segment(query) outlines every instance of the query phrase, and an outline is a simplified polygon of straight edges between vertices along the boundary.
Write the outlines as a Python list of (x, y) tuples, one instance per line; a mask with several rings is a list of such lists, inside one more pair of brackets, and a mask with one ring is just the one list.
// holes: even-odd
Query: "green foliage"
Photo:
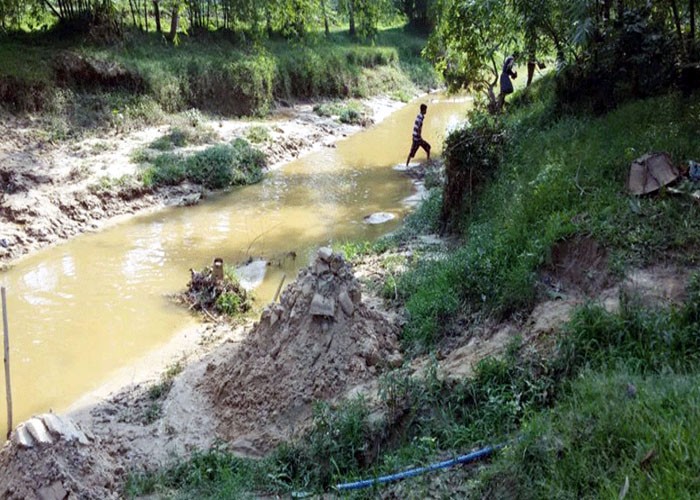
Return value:
[(443, 202), (441, 189), (431, 189), (428, 193), (427, 197), (422, 201), (420, 205), (405, 218), (404, 223), (390, 238), (399, 241), (405, 241), (419, 234), (430, 234), (437, 233), (440, 228), (440, 216)]
[[(465, 229), (463, 246), (450, 254), (444, 261), (419, 264), (400, 278), (400, 289), (409, 314), (405, 335), (409, 342), (417, 341), (427, 347), (444, 336), (451, 318), (459, 312), (466, 314), (482, 311), (506, 315), (534, 304), (538, 270), (548, 262), (550, 250), (555, 243), (576, 234), (589, 234), (610, 251), (612, 261), (632, 265), (643, 265), (673, 254), (689, 263), (697, 262), (697, 253), (692, 250), (700, 244), (700, 207), (688, 197), (672, 197), (664, 194), (640, 199), (631, 199), (624, 194), (624, 184), (630, 161), (646, 152), (667, 150), (676, 159), (700, 157), (700, 148), (695, 138), (700, 103), (696, 97), (686, 101), (675, 95), (631, 103), (604, 117), (564, 117), (557, 120), (536, 115), (548, 113), (551, 94), (541, 94), (535, 104), (537, 111), (515, 107), (504, 123), (511, 139), (494, 179), (484, 186), (479, 199), (457, 224)], [(544, 81), (551, 91), (551, 83)]]
[(443, 232), (457, 232), (459, 223), (464, 214), (465, 206), (473, 204), (475, 198), (483, 187), (495, 174), (500, 164), (505, 138), (504, 126), (496, 119), (484, 114), (473, 114), (470, 122), (464, 127), (452, 130), (446, 138), (444, 155), (446, 181), (444, 189), (441, 216), (441, 225)]
[(455, 1), (443, 3), (438, 25), (431, 35), (425, 53), (443, 76), (451, 89), (465, 88), (489, 93), (497, 81), (503, 59), (497, 56), (513, 49), (517, 42), (518, 19), (509, 4), (494, 0), (477, 1)]
[(170, 153), (166, 153), (155, 158), (152, 165), (146, 168), (141, 175), (144, 185), (148, 187), (157, 187), (163, 185), (176, 185), (181, 183), (187, 179), (187, 173), (185, 165), (181, 157)]
[(268, 142), (271, 140), (271, 135), (269, 129), (265, 126), (258, 125), (254, 125), (247, 128), (245, 132), (245, 135), (248, 140), (249, 141), (254, 144), (260, 144)]
[(567, 333), (561, 344), (561, 362), (565, 371), (572, 372), (582, 366), (588, 366), (597, 369), (610, 369), (623, 365), (635, 373), (660, 372), (668, 368), (681, 373), (698, 366), (700, 359), (700, 323), (697, 316), (698, 274), (693, 277), (690, 296), (684, 307), (668, 311), (648, 308), (635, 303), (634, 297), (622, 297), (620, 314), (612, 314), (597, 306), (588, 306), (578, 310), (567, 327)]
[(148, 147), (160, 151), (170, 151), (176, 148), (180, 148), (192, 144), (200, 144), (212, 141), (214, 134), (212, 130), (206, 130), (199, 126), (185, 128), (174, 127), (165, 135), (151, 142)]
[(223, 292), (217, 299), (215, 303), (216, 308), (221, 312), (227, 315), (232, 316), (244, 312), (242, 305), (243, 300), (238, 294), (229, 292)]
[(363, 125), (367, 123), (369, 118), (369, 110), (358, 102), (354, 101), (343, 102), (339, 101), (332, 101), (315, 105), (313, 109), (320, 116), (328, 117), (335, 116), (342, 123)]
[(624, 101), (666, 92), (676, 78), (675, 66), (678, 53), (678, 47), (649, 5), (640, 9), (627, 9), (618, 24), (607, 30), (602, 38), (590, 41), (589, 56), (569, 66), (557, 77), (557, 102), (562, 109), (569, 112), (591, 111), (599, 113), (612, 109)]
[[(393, 29), (380, 31), (373, 46), (360, 45), (353, 39), (337, 32), (325, 39), (306, 39), (292, 45), (273, 40), (249, 45), (218, 33), (205, 37), (184, 37), (176, 48), (164, 42), (161, 35), (132, 33), (119, 45), (78, 44), (74, 39), (55, 41), (47, 34), (28, 41), (0, 39), (0, 54), (4, 62), (0, 72), (0, 103), (14, 111), (50, 109), (58, 114), (71, 114), (71, 122), (65, 126), (69, 131), (77, 126), (91, 128), (100, 125), (128, 129), (133, 118), (134, 124), (159, 122), (163, 111), (175, 112), (193, 108), (224, 115), (262, 115), (269, 111), (273, 100), (318, 97), (364, 97), (383, 92), (409, 96), (415, 93), (417, 84), (424, 89), (436, 87), (435, 71), (419, 56), (425, 40), (424, 36)], [(67, 49), (90, 68), (94, 62), (99, 69), (97, 76), (113, 80), (117, 89), (129, 79), (140, 82), (142, 94), (112, 90), (105, 96), (105, 88), (87, 89), (80, 78), (74, 78), (59, 90), (51, 68), (58, 49)], [(123, 68), (124, 82), (110, 73), (111, 66)], [(85, 95), (88, 91), (99, 92), (99, 96)]]
[(402, 335), (402, 342), (405, 348), (420, 351), (428, 350), (444, 337), (445, 329), (451, 318), (455, 317), (460, 309), (461, 301), (459, 296), (460, 262), (456, 259), (449, 259), (442, 261), (434, 261), (422, 262), (409, 272), (398, 277), (400, 295), (405, 301), (405, 306), (408, 313), (408, 322), (405, 326)]
[(334, 245), (334, 249), (343, 253), (347, 260), (352, 261), (363, 256), (374, 254), (379, 254), (385, 251), (390, 244), (385, 240), (378, 240), (373, 242), (367, 241), (349, 241)]
[(220, 189), (237, 185), (254, 183), (260, 181), (265, 163), (265, 158), (263, 153), (251, 147), (245, 140), (238, 138), (230, 145), (216, 145), (187, 156), (165, 153), (158, 156), (154, 159), (152, 165), (146, 167), (142, 174), (142, 180), (146, 186), (155, 187), (162, 185), (176, 185), (186, 180), (200, 184), (209, 189)]
[(184, 498), (248, 498), (255, 489), (262, 490), (269, 488), (270, 480), (265, 476), (266, 462), (240, 458), (228, 452), (222, 447), (215, 447), (205, 452), (196, 452), (187, 460), (164, 471), (152, 473), (135, 472), (129, 475), (125, 489), (129, 497), (148, 495), (161, 492), (165, 489), (179, 491)]
[(623, 372), (607, 375), (588, 372), (574, 382), (569, 395), (551, 411), (539, 415), (526, 425), (526, 438), (507, 452), (484, 480), (482, 493), (501, 498), (617, 498), (627, 482), (630, 495), (641, 498), (692, 498), (700, 487), (696, 471), (700, 454), (698, 428), (700, 395), (698, 375), (679, 376), (673, 374), (633, 375)]
[(299, 442), (281, 445), (273, 454), (272, 460), (282, 472), (279, 476), (287, 479), (290, 485), (297, 488), (310, 488), (326, 490), (337, 481), (350, 474), (355, 474), (372, 460), (372, 447), (375, 431), (369, 420), (369, 410), (365, 401), (361, 398), (345, 401), (337, 408), (333, 408), (325, 403), (319, 403), (314, 407), (313, 425), (310, 431)]

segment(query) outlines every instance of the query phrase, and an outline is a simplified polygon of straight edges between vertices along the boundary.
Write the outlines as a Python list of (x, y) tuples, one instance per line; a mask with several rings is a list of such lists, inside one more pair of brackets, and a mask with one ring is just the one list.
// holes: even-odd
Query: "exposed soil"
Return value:
[[(139, 172), (139, 165), (129, 160), (133, 153), (168, 133), (172, 125), (187, 122), (180, 117), (172, 117), (173, 123), (127, 132), (117, 129), (98, 132), (92, 136), (55, 145), (45, 130), (46, 124), (28, 115), (20, 117), (4, 113), (0, 122), (0, 204), (0, 267), (6, 266), (23, 255), (67, 239), (83, 232), (97, 230), (125, 215), (169, 205), (186, 205), (195, 203), (208, 194), (200, 186), (187, 184), (153, 190), (145, 188), (136, 178)], [(211, 131), (215, 142), (228, 142), (237, 137), (244, 137), (249, 128), (258, 125), (267, 128), (270, 139), (257, 146), (267, 154), (269, 168), (274, 168), (304, 153), (320, 147), (334, 147), (335, 141), (360, 129), (358, 125), (343, 124), (331, 117), (320, 117), (314, 113), (311, 103), (279, 108), (272, 119), (259, 121), (225, 120), (203, 117), (198, 119), (197, 127)], [(367, 103), (374, 112), (373, 120), (378, 121), (403, 104), (386, 98), (374, 98)]]
[[(278, 303), (266, 307), (258, 322), (237, 326), (221, 322), (201, 326), (183, 350), (150, 366), (137, 381), (76, 410), (68, 415), (90, 439), (87, 444), (64, 440), (28, 448), (10, 440), (0, 451), (0, 498), (117, 498), (129, 471), (154, 470), (198, 450), (205, 450), (222, 440), (233, 451), (244, 456), (262, 456), (279, 442), (295, 437), (307, 427), (314, 400), (333, 400), (361, 392), (376, 401), (378, 375), (405, 362), (396, 340), (403, 317), (402, 311), (374, 294), (383, 287), (385, 275), (402, 271), (388, 262), (407, 261), (420, 253), (421, 258), (441, 258), (449, 249), (438, 237), (423, 237), (389, 254), (368, 257), (354, 267), (328, 249), (320, 249), (316, 260), (285, 289)], [(150, 141), (164, 133), (163, 128), (128, 136), (112, 150), (89, 156), (91, 166), (86, 176), (71, 177), (85, 144), (75, 149), (31, 142), (32, 132), (2, 124), (0, 133), (8, 131), (8, 140), (0, 145), (0, 179), (4, 186), (0, 209), (0, 250), (5, 261), (89, 229), (95, 229), (118, 214), (161, 205), (173, 199), (173, 193), (137, 193), (130, 199), (123, 186), (99, 197), (87, 188), (103, 171), (117, 177), (136, 168), (123, 159), (116, 163), (108, 156)], [(469, 376), (478, 360), (501, 353), (517, 333), (527, 342), (547, 345), (577, 305), (593, 297), (613, 310), (620, 293), (634, 294), (654, 305), (683, 300), (688, 272), (668, 266), (634, 271), (618, 285), (608, 276), (605, 252), (591, 239), (558, 244), (542, 280), (554, 299), (542, 302), (523, 320), (467, 328), (448, 343), (438, 357), (440, 375), (450, 377)], [(279, 162), (343, 134), (347, 129), (315, 118), (309, 106), (302, 108), (299, 117), (279, 125), (281, 140), (267, 152)], [(441, 475), (425, 476), (426, 490), (462, 488), (463, 467)], [(222, 123), (220, 134), (228, 140), (249, 124)], [(384, 493), (385, 499), (410, 496), (411, 486), (407, 483)], [(415, 376), (420, 376), (428, 361), (419, 358), (407, 366)], [(183, 372), (166, 378), (161, 374), (177, 361)], [(100, 171), (100, 161), (115, 165)]]
[(578, 236), (571, 239), (564, 240), (554, 245), (551, 251), (551, 259), (550, 263), (541, 274), (541, 282), (555, 292), (570, 295), (594, 297), (606, 288), (611, 286), (614, 280), (609, 272), (607, 251), (592, 238)]
[[(161, 369), (177, 360), (185, 369), (171, 380), (151, 375), (69, 415), (91, 440), (86, 446), (70, 441), (28, 449), (10, 441), (0, 452), (0, 496), (12, 498), (63, 498), (68, 494), (86, 498), (116, 498), (128, 471), (155, 470), (197, 450), (205, 450), (220, 442), (241, 456), (260, 457), (280, 442), (296, 437), (307, 428), (314, 400), (335, 400), (362, 392), (370, 402), (377, 400), (379, 374), (403, 363), (396, 336), (403, 317), (401, 311), (373, 294), (388, 272), (397, 271), (385, 263), (417, 253), (437, 258), (446, 250), (439, 238), (422, 238), (390, 254), (368, 257), (354, 268), (328, 249), (320, 249), (317, 260), (284, 290), (279, 302), (266, 307), (258, 322), (236, 327), (222, 322), (201, 326), (194, 343), (182, 354), (161, 363)], [(515, 335), (521, 335), (526, 343), (549, 344), (583, 296), (540, 303), (525, 320), (468, 329), (437, 356), (439, 376), (459, 378), (471, 375), (475, 364), (486, 356), (500, 355)], [(688, 275), (667, 266), (632, 273), (624, 282), (601, 292), (600, 301), (619, 293), (623, 287), (654, 304), (667, 304), (669, 300), (682, 300)], [(419, 480), (423, 491), (433, 493), (456, 485), (468, 471), (458, 468)], [(407, 365), (411, 374), (420, 378), (429, 361), (417, 358)], [(410, 486), (399, 485), (384, 492), (383, 498), (399, 498)]]
[(311, 267), (302, 271), (295, 282), (286, 288), (279, 303), (269, 307), (238, 349), (220, 365), (210, 364), (200, 386), (210, 399), (219, 418), (218, 432), (229, 442), (244, 440), (262, 452), (304, 429), (310, 419), (313, 401), (331, 400), (353, 387), (373, 378), (386, 369), (400, 366), (404, 360), (398, 351), (398, 328), (377, 311), (362, 303), (360, 287), (349, 266), (340, 255), (331, 253), (330, 249), (320, 249), (318, 258)]

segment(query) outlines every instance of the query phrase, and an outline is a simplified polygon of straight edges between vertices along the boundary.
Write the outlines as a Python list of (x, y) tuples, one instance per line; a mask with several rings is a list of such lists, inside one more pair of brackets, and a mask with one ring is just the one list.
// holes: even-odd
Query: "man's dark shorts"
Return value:
[(409, 155), (410, 159), (414, 157), (419, 147), (423, 147), (427, 154), (430, 152), (431, 147), (429, 143), (421, 138), (417, 140), (415, 139), (413, 140), (411, 149)]

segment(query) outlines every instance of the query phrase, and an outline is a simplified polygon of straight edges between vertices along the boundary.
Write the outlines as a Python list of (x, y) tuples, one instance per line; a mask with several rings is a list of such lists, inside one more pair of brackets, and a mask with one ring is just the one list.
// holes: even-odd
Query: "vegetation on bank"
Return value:
[[(412, 377), (403, 368), (384, 374), (380, 384), (381, 419), (360, 399), (316, 406), (311, 431), (259, 461), (236, 458), (223, 447), (199, 453), (166, 471), (130, 475), (126, 493), (212, 498), (249, 496), (253, 493), (326, 492), (339, 482), (384, 474), (450, 457), (483, 444), (510, 443), (487, 467), (456, 471), (459, 491), (466, 496), (508, 498), (639, 496), (685, 497), (697, 492), (699, 339), (700, 276), (692, 275), (685, 303), (667, 308), (651, 308), (623, 294), (619, 312), (609, 312), (592, 303), (580, 308), (559, 335), (537, 346), (515, 337), (503, 357), (482, 359), (471, 377), (455, 380), (438, 376), (436, 355), (458, 336), (463, 339), (487, 318), (518, 320), (529, 313), (535, 303), (556, 293), (543, 278), (560, 245), (593, 241), (606, 252), (602, 272), (619, 279), (630, 268), (664, 261), (695, 268), (700, 256), (700, 207), (692, 197), (664, 190), (641, 199), (625, 194), (624, 182), (630, 162), (648, 151), (667, 151), (679, 167), (699, 158), (700, 96), (693, 94), (698, 57), (695, 29), (695, 1), (664, 3), (551, 1), (509, 2), (442, 2), (427, 52), (448, 84), (484, 92), (487, 105), (446, 139), (446, 179), (397, 234), (374, 245), (356, 245), (355, 252), (381, 252), (418, 233), (442, 231), (453, 234), (456, 246), (445, 258), (390, 265), (385, 295), (405, 306), (408, 316), (401, 340), (406, 353), (430, 358), (423, 377)], [(80, 44), (44, 36), (2, 40), (0, 47), (9, 62), (0, 71), (0, 99), (13, 110), (47, 110), (63, 133), (99, 123), (117, 127), (191, 107), (233, 115), (265, 113), (275, 100), (322, 97), (343, 98), (390, 90), (397, 96), (409, 95), (414, 86), (431, 87), (438, 78), (419, 57), (424, 39), (404, 30), (369, 31), (374, 45), (359, 43), (352, 33), (327, 32), (313, 37), (304, 18), (279, 23), (266, 35), (264, 17), (251, 17), (249, 24), (223, 17), (226, 28), (217, 32), (204, 25), (202, 37), (174, 36), (167, 40), (143, 23), (144, 33), (127, 32), (119, 45)], [(143, 178), (154, 185), (191, 180), (216, 188), (234, 184), (240, 175), (230, 168), (239, 157), (256, 157), (241, 146), (216, 146), (187, 158), (166, 152), (188, 138), (174, 132), (156, 145), (163, 152), (151, 157)], [(507, 101), (503, 115), (494, 90), (500, 68), (493, 56), (523, 48), (529, 71), (539, 59), (556, 60), (557, 71)], [(427, 481), (411, 485), (401, 496), (420, 498), (441, 489), (452, 492), (455, 486)], [(239, 309), (240, 299), (211, 302), (222, 311)], [(343, 114), (330, 106), (317, 112)], [(190, 14), (193, 27), (198, 18), (194, 8)], [(251, 133), (265, 141), (262, 130)]]
[(185, 181), (189, 181), (209, 189), (222, 189), (233, 186), (256, 183), (262, 179), (265, 157), (263, 153), (252, 147), (244, 139), (238, 138), (228, 144), (222, 144), (211, 146), (203, 150), (184, 155), (177, 153), (160, 153), (152, 158), (144, 158), (142, 154), (138, 159), (148, 162), (140, 175), (145, 187), (156, 187), (166, 185), (178, 185)]
[(211, 34), (205, 38), (184, 38), (177, 47), (162, 43), (156, 34), (128, 33), (119, 45), (85, 44), (78, 40), (57, 42), (46, 35), (35, 35), (29, 40), (0, 38), (0, 52), (6, 62), (0, 70), (0, 104), (11, 111), (41, 111), (53, 117), (59, 135), (67, 136), (97, 126), (122, 129), (161, 121), (164, 113), (180, 112), (192, 108), (223, 116), (265, 115), (275, 102), (299, 99), (364, 97), (385, 93), (407, 101), (417, 90), (438, 86), (438, 80), (434, 70), (419, 57), (425, 36), (396, 28), (379, 32), (373, 45), (365, 45), (342, 33), (291, 45), (274, 41), (252, 44), (239, 42), (223, 34)]
[[(700, 277), (691, 278), (686, 302), (676, 307), (651, 309), (631, 296), (622, 296), (620, 312), (612, 313), (592, 304), (580, 309), (547, 348), (529, 345), (516, 338), (503, 358), (482, 360), (470, 378), (454, 380), (438, 377), (434, 361), (422, 379), (398, 370), (385, 375), (382, 382), (383, 419), (370, 418), (367, 403), (355, 399), (334, 407), (318, 406), (312, 431), (298, 442), (287, 444), (264, 460), (249, 462), (215, 449), (158, 476), (133, 476), (129, 492), (176, 491), (183, 495), (215, 496), (221, 492), (324, 491), (341, 482), (384, 474), (462, 453), (481, 445), (510, 442), (489, 467), (457, 472), (460, 492), (476, 497), (527, 498), (617, 495), (626, 483), (631, 493), (649, 497), (672, 492), (680, 497), (696, 490), (695, 467), (697, 377), (699, 373)], [(458, 149), (444, 154), (449, 168), (482, 168), (484, 174), (455, 211), (444, 211), (443, 197), (453, 192), (439, 187), (396, 235), (379, 243), (350, 246), (355, 252), (382, 251), (418, 233), (450, 228), (462, 242), (442, 260), (419, 261), (404, 274), (390, 274), (410, 319), (401, 338), (407, 352), (430, 353), (488, 316), (510, 317), (529, 310), (535, 301), (548, 296), (538, 277), (550, 263), (555, 245), (583, 237), (597, 240), (608, 252), (608, 273), (619, 278), (631, 266), (643, 266), (662, 260), (696, 267), (698, 260), (700, 207), (690, 196), (666, 191), (641, 199), (625, 195), (624, 179), (631, 160), (649, 151), (668, 151), (679, 167), (700, 156), (700, 149), (695, 138), (700, 122), (700, 96), (675, 93), (631, 102), (603, 116), (555, 113), (555, 81), (549, 76), (514, 100), (506, 116), (471, 116), (470, 125), (456, 130), (446, 143)], [(442, 487), (428, 480), (410, 485), (414, 498)], [(499, 143), (499, 154), (493, 156), (492, 141)], [(473, 161), (481, 154), (490, 162)]]

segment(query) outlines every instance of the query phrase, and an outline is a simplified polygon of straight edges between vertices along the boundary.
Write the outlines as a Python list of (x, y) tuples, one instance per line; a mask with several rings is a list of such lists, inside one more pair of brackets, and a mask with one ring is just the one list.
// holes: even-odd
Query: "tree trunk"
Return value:
[(148, 0), (144, 0), (144, 31), (148, 33)]
[(266, 24), (267, 28), (268, 38), (272, 38), (273, 34), (272, 21), (272, 16), (269, 7), (266, 7), (265, 15), (266, 17)]
[(175, 5), (173, 8), (171, 18), (171, 23), (169, 37), (170, 40), (173, 41), (176, 39), (179, 23), (179, 6)]
[(162, 31), (160, 15), (159, 6), (159, 0), (153, 0), (154, 13), (157, 33), (161, 33)]
[(321, 0), (321, 4), (322, 12), (324, 23), (324, 27), (326, 36), (330, 35), (329, 34), (329, 26), (327, 13), (326, 8), (325, 0)]
[(526, 87), (529, 87), (534, 77), (535, 68), (537, 63), (533, 58), (532, 60), (528, 60), (527, 65), (527, 78)]
[(689, 35), (691, 46), (694, 51), (695, 34), (696, 28), (695, 23), (696, 25), (695, 16), (695, 0), (689, 0), (689, 7), (690, 27), (690, 31)]
[(683, 38), (681, 24), (678, 7), (676, 0), (671, 0), (671, 5), (674, 22), (676, 29), (677, 35), (682, 44)]
[(355, 36), (356, 32), (354, 12), (355, 5), (354, 4), (354, 0), (349, 0), (348, 2), (349, 24), (349, 33), (351, 36)]
[(132, 21), (133, 23), (135, 28), (138, 26), (136, 18), (135, 9), (134, 5), (132, 0), (129, 0), (129, 5), (132, 16)]

